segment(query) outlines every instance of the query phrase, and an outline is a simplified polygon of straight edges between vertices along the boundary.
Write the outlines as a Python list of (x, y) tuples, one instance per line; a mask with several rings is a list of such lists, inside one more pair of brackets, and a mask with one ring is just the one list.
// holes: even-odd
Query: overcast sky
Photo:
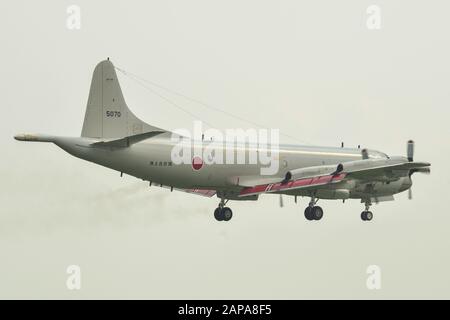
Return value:
[[(329, 298), (450, 298), (450, 219), (447, 200), (450, 188), (449, 159), (450, 58), (448, 1), (229, 1), (52, 1), (1, 1), (0, 10), (2, 114), (0, 172), (0, 298)], [(413, 175), (413, 201), (408, 201), (406, 193), (396, 195), (396, 201), (373, 205), (374, 221), (363, 224), (359, 216), (364, 206), (358, 201), (320, 201), (326, 216), (319, 222), (307, 222), (302, 213), (309, 199), (303, 199), (297, 204), (285, 196), (285, 208), (279, 208), (277, 196), (264, 196), (257, 202), (229, 202), (235, 217), (228, 223), (217, 223), (212, 215), (219, 199), (210, 199), (148, 187), (147, 183), (72, 157), (52, 144), (21, 143), (11, 138), (18, 132), (36, 132), (70, 136), (80, 136), (92, 73), (96, 63), (108, 57), (121, 68), (238, 116), (282, 131), (305, 144), (363, 146), (380, 150), (392, 155), (405, 155), (407, 139), (416, 140), (415, 159), (432, 162), (432, 175)], [(167, 129), (192, 127), (192, 118), (119, 73), (125, 99), (135, 114), (146, 122)], [(172, 99), (199, 118), (219, 128), (247, 128), (251, 125), (172, 95)], [(73, 264), (81, 266), (83, 287), (78, 292), (66, 289), (66, 267)], [(366, 267), (378, 264), (382, 273), (382, 289), (368, 291)], [(81, 8), (81, 30), (68, 30), (66, 7), (74, 4)], [(381, 30), (367, 29), (368, 5), (378, 5), (381, 10)], [(281, 136), (282, 142), (296, 142)]]

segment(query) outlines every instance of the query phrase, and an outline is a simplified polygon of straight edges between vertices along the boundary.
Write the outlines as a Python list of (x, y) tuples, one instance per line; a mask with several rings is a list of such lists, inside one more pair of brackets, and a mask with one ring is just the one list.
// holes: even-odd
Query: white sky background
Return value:
[[(440, 298), (450, 298), (449, 177), (450, 58), (448, 1), (247, 1), (116, 1), (2, 1), (0, 8), (2, 114), (0, 172), (0, 298)], [(405, 155), (407, 139), (416, 140), (415, 159), (432, 162), (432, 175), (414, 175), (413, 200), (408, 202), (406, 193), (395, 196), (397, 201), (373, 205), (374, 221), (365, 224), (358, 217), (364, 206), (357, 201), (320, 201), (326, 215), (320, 223), (308, 223), (302, 214), (307, 198), (296, 205), (286, 196), (284, 209), (278, 207), (278, 196), (264, 196), (257, 202), (230, 202), (235, 215), (230, 223), (217, 223), (211, 215), (219, 200), (150, 188), (142, 181), (75, 158), (51, 144), (20, 143), (11, 138), (18, 132), (37, 132), (73, 136), (80, 135), (92, 72), (97, 62), (109, 56), (117, 66), (245, 118), (264, 124), (311, 144), (355, 146), (359, 144), (395, 155)], [(193, 119), (119, 74), (126, 101), (138, 117), (153, 125), (169, 129), (191, 126)], [(249, 127), (244, 123), (173, 96), (173, 100), (219, 128)], [(73, 264), (82, 266), (82, 290), (66, 290), (66, 266)], [(382, 289), (373, 291), (366, 289), (366, 266), (378, 264), (382, 271)], [(381, 30), (371, 31), (366, 28), (366, 8), (373, 3), (382, 8)], [(66, 29), (66, 7), (72, 3), (81, 6), (81, 31)]]

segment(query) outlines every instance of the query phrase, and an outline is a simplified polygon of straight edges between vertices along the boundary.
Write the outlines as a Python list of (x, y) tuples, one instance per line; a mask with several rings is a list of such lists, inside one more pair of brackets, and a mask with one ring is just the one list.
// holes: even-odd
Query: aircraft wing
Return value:
[(319, 188), (322, 186), (337, 183), (341, 181), (345, 178), (346, 174), (344, 173), (340, 173), (338, 174), (322, 175), (311, 177), (301, 178), (289, 181), (285, 181), (285, 180), (275, 183), (262, 184), (251, 187), (247, 187), (243, 188), (240, 192), (239, 197), (243, 197), (267, 193), (282, 192), (301, 189), (312, 189)]
[(375, 181), (395, 179), (399, 176), (405, 176), (412, 172), (429, 172), (430, 163), (418, 162), (413, 162), (401, 158), (397, 159), (371, 159), (351, 161), (336, 165), (326, 165), (295, 169), (287, 172), (285, 178), (276, 182), (268, 182), (255, 184), (254, 186), (247, 186), (241, 189), (238, 197), (243, 197), (262, 194), (263, 193), (281, 193), (301, 189), (309, 189), (311, 190), (324, 188), (325, 186), (343, 181), (349, 179), (353, 179)]
[(411, 171), (429, 172), (431, 170), (428, 168), (431, 164), (423, 162), (405, 162), (401, 163), (387, 163), (364, 168), (352, 168), (350, 167), (345, 171), (345, 162), (344, 165), (344, 171), (347, 172), (348, 176), (357, 179), (362, 179), (364, 180), (369, 179), (377, 180), (382, 179), (386, 177), (392, 176), (395, 172), (402, 173), (403, 171), (403, 175), (407, 175)]

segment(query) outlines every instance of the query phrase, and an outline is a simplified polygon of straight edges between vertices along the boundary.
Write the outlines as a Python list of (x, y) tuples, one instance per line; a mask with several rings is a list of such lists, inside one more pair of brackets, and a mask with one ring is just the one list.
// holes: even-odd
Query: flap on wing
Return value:
[(331, 175), (326, 175), (308, 178), (304, 178), (291, 181), (274, 183), (264, 184), (258, 185), (253, 187), (249, 187), (242, 189), (239, 195), (241, 197), (265, 193), (270, 193), (277, 192), (300, 189), (309, 188), (314, 188), (325, 185), (342, 181), (346, 175), (344, 172), (339, 174)]
[(119, 139), (102, 141), (93, 143), (90, 145), (97, 147), (109, 147), (124, 148), (136, 143), (142, 141), (160, 134), (164, 133), (164, 131), (150, 131), (152, 132), (141, 133), (143, 134), (138, 134), (126, 137)]

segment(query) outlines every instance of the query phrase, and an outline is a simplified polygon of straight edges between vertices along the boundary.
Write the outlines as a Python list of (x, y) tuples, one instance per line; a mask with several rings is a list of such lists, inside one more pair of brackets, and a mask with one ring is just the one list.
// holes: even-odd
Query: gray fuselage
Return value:
[[(261, 168), (266, 166), (260, 163), (204, 164), (199, 170), (195, 170), (191, 163), (173, 164), (172, 151), (177, 143), (166, 137), (156, 137), (139, 142), (126, 148), (96, 147), (91, 146), (97, 140), (86, 138), (64, 138), (55, 138), (55, 144), (76, 157), (158, 184), (183, 189), (196, 188), (211, 189), (227, 191), (237, 190), (254, 182), (270, 181), (278, 181), (283, 178), (287, 171), (300, 168), (324, 165), (332, 165), (361, 159), (361, 150), (356, 148), (345, 148), (306, 146), (280, 145), (277, 157), (278, 167), (274, 175), (267, 176), (261, 175)], [(381, 196), (394, 194), (407, 189), (411, 186), (411, 180), (407, 177), (401, 177), (392, 182), (371, 182), (371, 194), (377, 194)], [(332, 187), (332, 189), (343, 188), (350, 190), (350, 198), (361, 198), (365, 196), (367, 185), (362, 181), (354, 181), (350, 180)], [(380, 152), (370, 150), (369, 158), (382, 158), (387, 156)], [(340, 198), (331, 192), (323, 192), (321, 197), (331, 199)], [(248, 161), (250, 152), (258, 150), (247, 145), (244, 149)], [(307, 195), (300, 192), (287, 194), (298, 195)], [(227, 148), (224, 143), (223, 153), (227, 153)], [(194, 147), (191, 154), (195, 153)]]

